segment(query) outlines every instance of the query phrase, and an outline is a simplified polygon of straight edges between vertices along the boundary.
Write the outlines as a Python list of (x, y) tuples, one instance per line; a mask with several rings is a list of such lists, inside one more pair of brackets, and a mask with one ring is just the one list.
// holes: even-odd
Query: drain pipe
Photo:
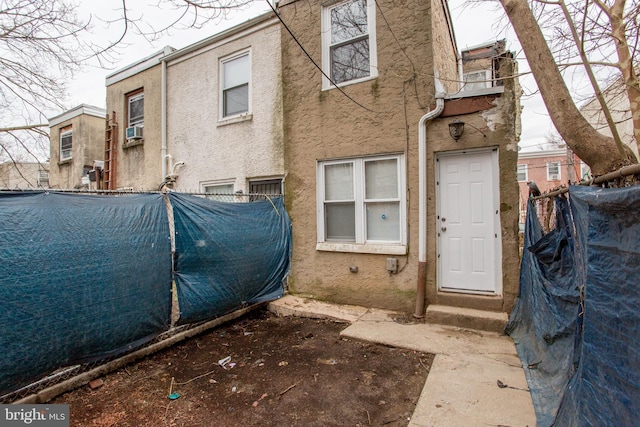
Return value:
[(436, 88), (439, 90), (436, 94), (436, 105), (434, 109), (423, 115), (418, 124), (419, 150), (419, 225), (419, 252), (418, 275), (416, 305), (414, 317), (421, 318), (425, 316), (426, 281), (427, 269), (427, 136), (426, 134), (427, 122), (435, 118), (441, 114), (444, 108), (444, 88), (436, 76)]
[[(165, 182), (167, 174), (167, 164), (166, 160), (167, 152), (167, 79), (167, 62), (163, 57), (161, 60), (161, 163), (161, 183)], [(166, 55), (171, 52), (165, 52)]]

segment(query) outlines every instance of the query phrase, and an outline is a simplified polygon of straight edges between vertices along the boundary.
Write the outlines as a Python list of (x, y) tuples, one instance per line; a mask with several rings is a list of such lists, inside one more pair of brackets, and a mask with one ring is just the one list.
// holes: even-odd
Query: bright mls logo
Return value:
[(43, 427), (69, 427), (69, 405), (65, 404), (57, 405), (0, 405), (0, 427), (19, 426), (26, 426), (24, 425)]

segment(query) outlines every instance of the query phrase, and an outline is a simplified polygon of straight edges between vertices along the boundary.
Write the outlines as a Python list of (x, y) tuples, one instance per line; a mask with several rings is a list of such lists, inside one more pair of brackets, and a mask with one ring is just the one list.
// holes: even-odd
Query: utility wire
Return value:
[(271, 9), (287, 31), (302, 50), (307, 57), (329, 82), (347, 98), (354, 103), (365, 110), (376, 114), (381, 113), (386, 113), (389, 111), (377, 111), (367, 107), (356, 100), (348, 94), (331, 79), (316, 62), (312, 57), (306, 50), (299, 41), (277, 11), (270, 1), (267, 1)]

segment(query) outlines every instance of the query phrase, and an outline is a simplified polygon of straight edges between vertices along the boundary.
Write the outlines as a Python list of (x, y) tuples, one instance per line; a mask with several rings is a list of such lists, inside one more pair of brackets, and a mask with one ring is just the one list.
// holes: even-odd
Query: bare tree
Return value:
[[(640, 6), (637, 0), (586, 0), (570, 2), (563, 0), (532, 0), (530, 5), (526, 0), (500, 0), (519, 39), (553, 123), (568, 146), (598, 175), (614, 170), (625, 164), (638, 162), (635, 155), (619, 138), (615, 123), (600, 85), (618, 79), (624, 81), (624, 94), (629, 100), (630, 117), (633, 121), (635, 140), (640, 140), (640, 89), (636, 72), (640, 56), (638, 39)], [(606, 118), (612, 137), (600, 133), (582, 116), (564, 81), (562, 71), (573, 66), (584, 67), (594, 93)]]
[[(129, 7), (126, 0), (111, 0), (116, 15), (110, 17), (80, 16), (75, 0), (0, 0), (0, 162), (41, 161), (49, 157), (49, 142), (47, 132), (47, 117), (71, 107), (65, 104), (66, 82), (85, 65), (92, 63), (101, 67), (108, 67), (114, 64), (119, 54), (118, 47), (127, 42), (127, 37), (143, 37), (151, 41), (173, 29), (201, 27), (213, 21), (225, 19), (229, 11), (249, 5), (252, 0), (157, 0), (157, 4), (145, 6), (165, 9), (166, 22), (152, 23), (144, 20), (144, 10)], [(96, 41), (91, 29), (98, 25), (107, 26), (116, 34), (111, 38)]]

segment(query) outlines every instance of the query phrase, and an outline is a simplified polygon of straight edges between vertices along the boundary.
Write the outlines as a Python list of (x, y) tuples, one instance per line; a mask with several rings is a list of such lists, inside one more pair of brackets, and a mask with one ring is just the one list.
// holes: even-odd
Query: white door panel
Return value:
[(446, 291), (480, 293), (497, 293), (500, 277), (496, 260), (499, 252), (499, 242), (497, 230), (497, 185), (494, 170), (497, 166), (497, 158), (493, 151), (438, 155), (438, 212), (437, 216), (438, 250), (438, 278), (439, 288)]

